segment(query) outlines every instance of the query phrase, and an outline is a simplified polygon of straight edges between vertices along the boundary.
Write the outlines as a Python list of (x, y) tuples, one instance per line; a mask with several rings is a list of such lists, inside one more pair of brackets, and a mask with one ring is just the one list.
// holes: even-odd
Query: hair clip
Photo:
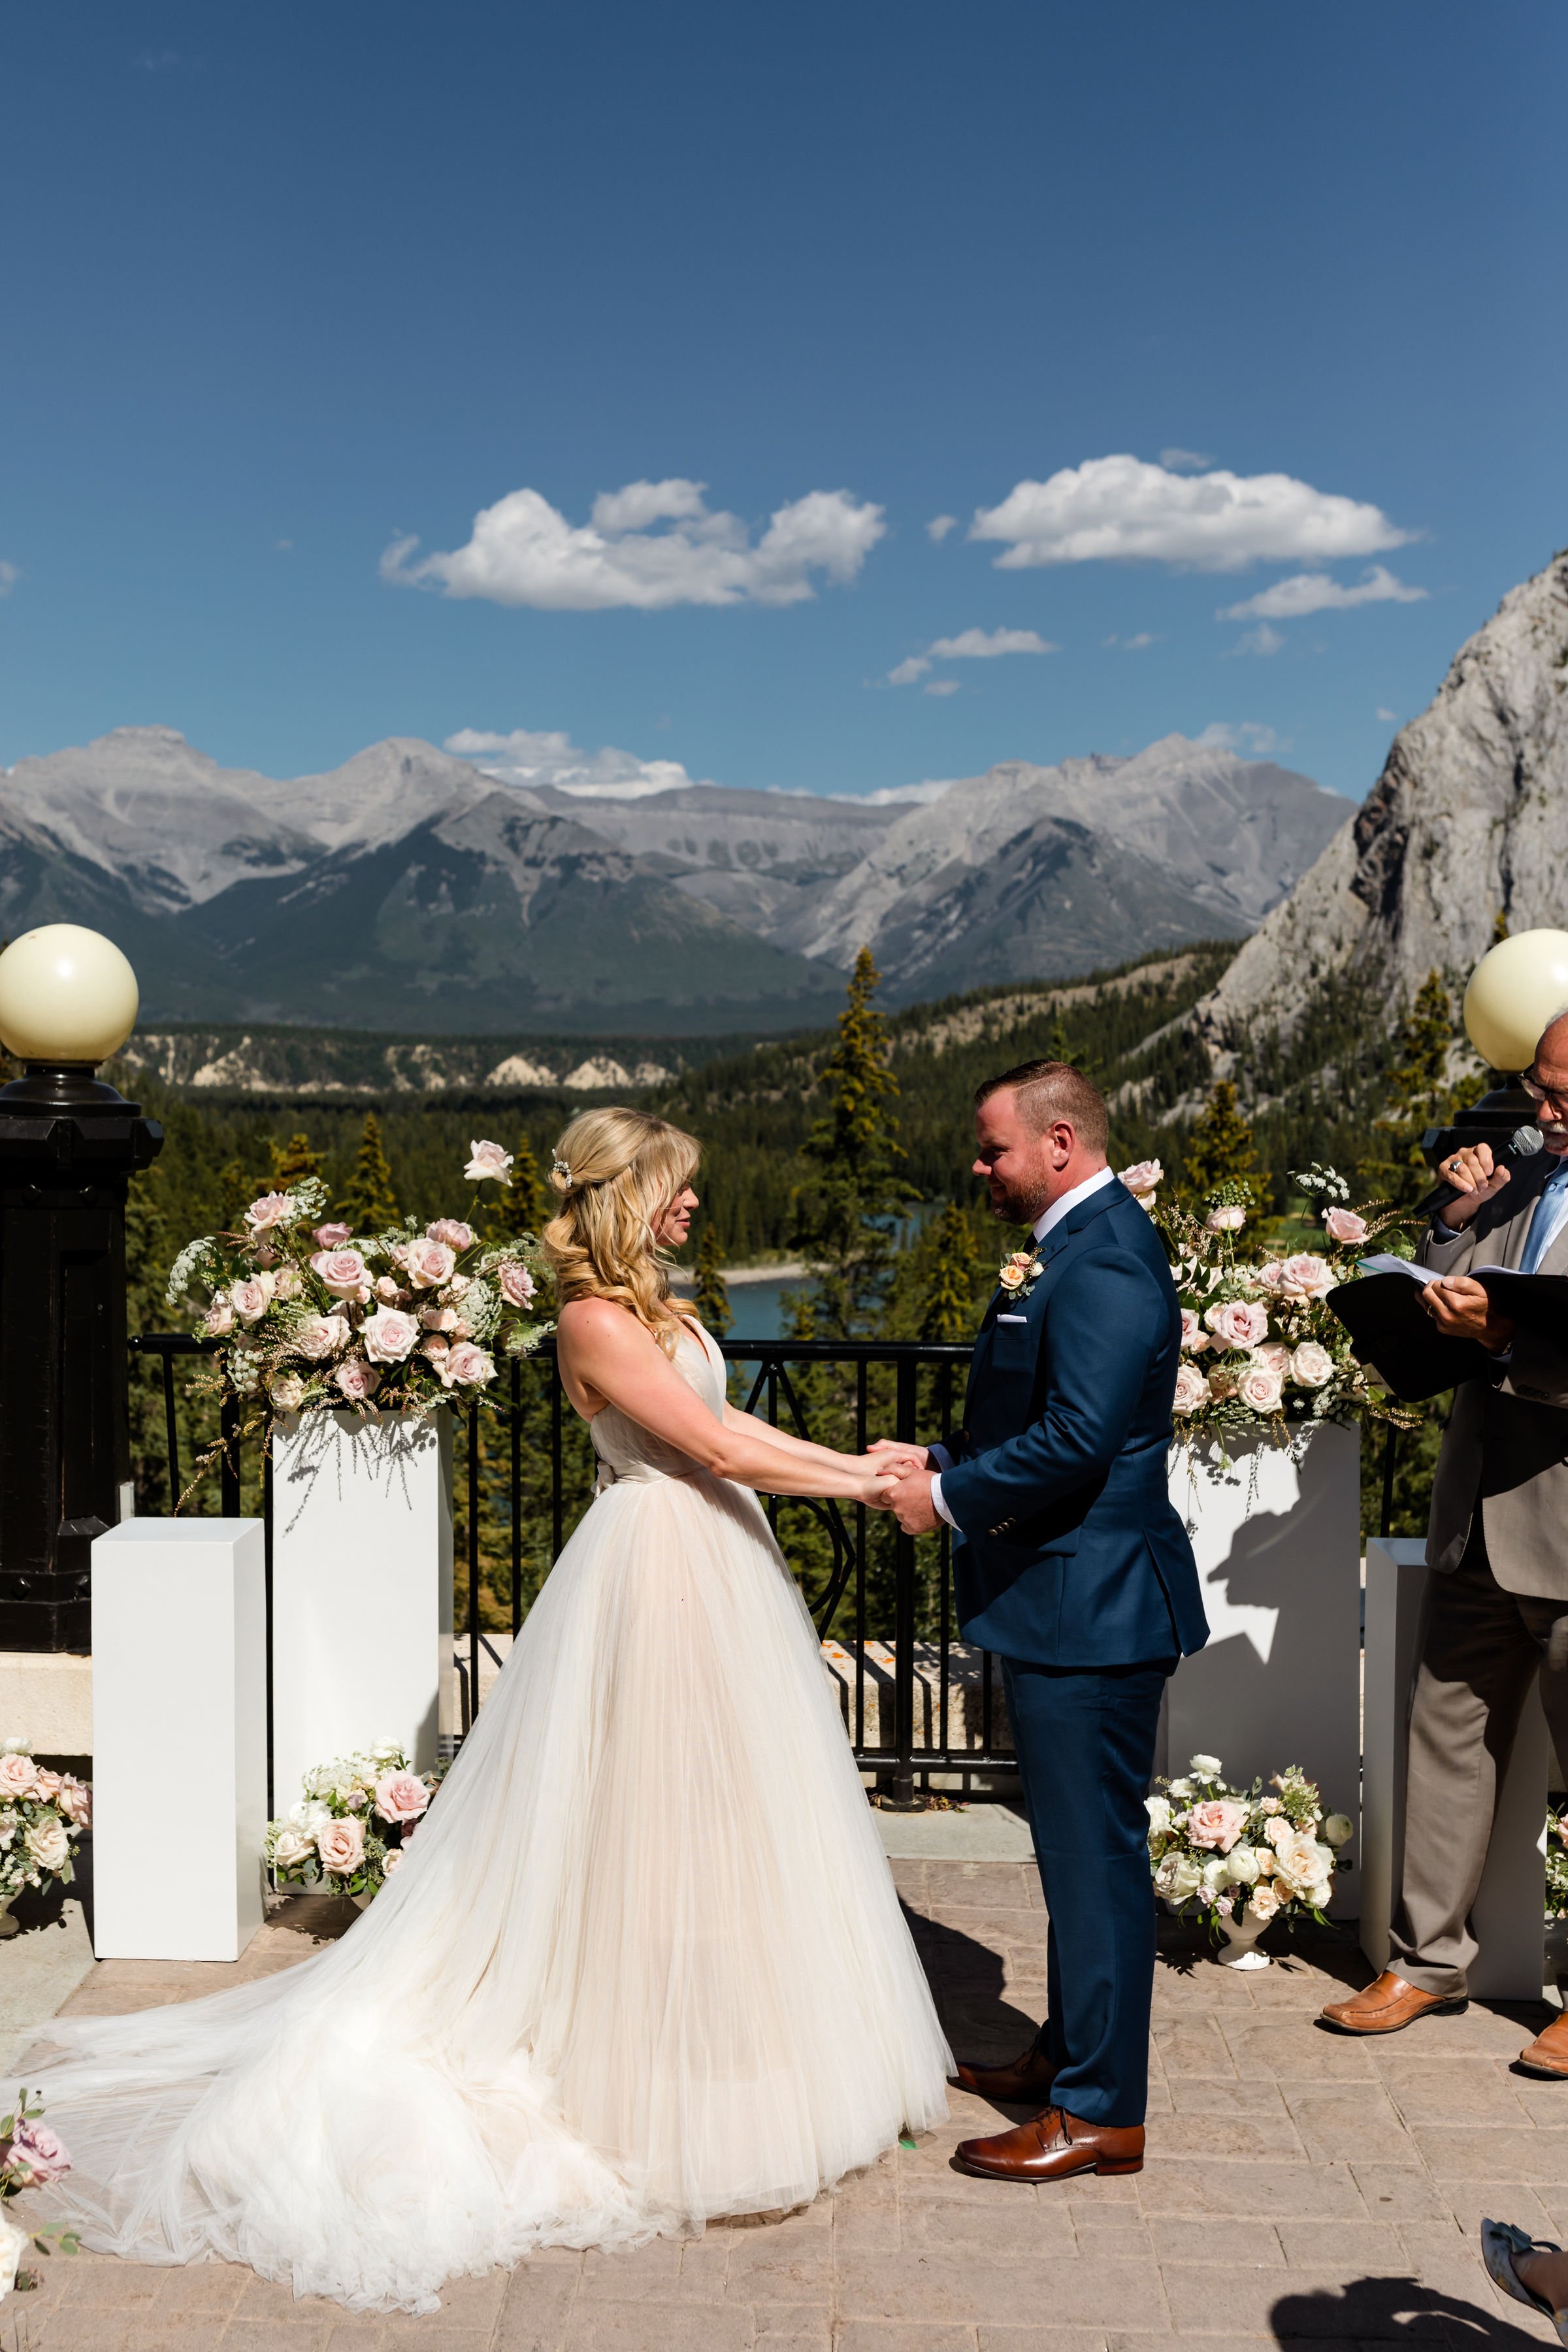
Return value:
[(552, 1175), (556, 1176), (565, 1184), (570, 1185), (572, 1181), (572, 1174), (569, 1165), (557, 1156), (552, 1161)]

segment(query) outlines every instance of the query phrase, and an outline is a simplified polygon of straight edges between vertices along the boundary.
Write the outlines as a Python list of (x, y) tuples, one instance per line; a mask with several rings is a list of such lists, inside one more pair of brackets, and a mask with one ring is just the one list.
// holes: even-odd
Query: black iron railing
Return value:
[[(831, 1501), (771, 1498), (766, 1511), (822, 1639), (858, 1761), (899, 1799), (929, 1776), (1012, 1771), (996, 1660), (954, 1640), (949, 1530), (918, 1539), (904, 1535), (887, 1514)], [(504, 1664), (497, 1641), (518, 1634), (535, 1592), (595, 1491), (592, 1447), (563, 1390), (551, 1341), (530, 1359), (510, 1361), (485, 1405), (453, 1406), (461, 1628), (456, 1650), (465, 1731), (482, 1696), (482, 1665)], [(734, 1402), (806, 1438), (861, 1453), (874, 1437), (937, 1440), (952, 1432), (971, 1349), (938, 1344), (733, 1339), (723, 1342)], [(131, 1342), (143, 1368), (137, 1405), (139, 1509), (258, 1514), (267, 1527), (269, 1681), (272, 1526), (270, 1466), (258, 1432), (243, 1432), (237, 1403), (188, 1396), (181, 1370), (216, 1344), (179, 1334), (146, 1334)]]

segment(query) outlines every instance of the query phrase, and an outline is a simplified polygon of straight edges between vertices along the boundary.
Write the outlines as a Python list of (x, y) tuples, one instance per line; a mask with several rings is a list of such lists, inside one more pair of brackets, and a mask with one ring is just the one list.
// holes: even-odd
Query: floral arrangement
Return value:
[[(327, 1203), (325, 1186), (311, 1178), (252, 1201), (237, 1232), (204, 1236), (183, 1248), (169, 1275), (166, 1303), (196, 1312), (199, 1334), (218, 1343), (218, 1386), (264, 1399), (270, 1412), (289, 1414), (326, 1407), (424, 1413), (458, 1396), (478, 1396), (496, 1377), (496, 1351), (526, 1355), (551, 1327), (535, 1310), (543, 1269), (531, 1239), (486, 1245), (462, 1218), (443, 1217), (422, 1226), (415, 1217), (378, 1235), (356, 1235), (343, 1223), (318, 1222)], [(468, 1181), (510, 1186), (511, 1157), (494, 1142), (477, 1140), (464, 1172)]]
[[(0, 2207), (28, 2189), (45, 2187), (61, 2179), (71, 2168), (68, 2154), (54, 2131), (42, 2122), (43, 2106), (29, 2105), (29, 2092), (22, 2088), (13, 2112), (0, 2119)], [(79, 2243), (74, 2231), (29, 2231), (19, 2229), (0, 2210), (0, 2297), (16, 2288), (26, 2291), (37, 2284), (32, 2275), (18, 2268), (30, 2245), (48, 2254), (52, 2239), (62, 2252), (77, 2252)]]
[(417, 1824), (428, 1809), (442, 1773), (416, 1774), (404, 1749), (395, 1743), (380, 1743), (364, 1751), (316, 1767), (304, 1776), (301, 1797), (285, 1816), (268, 1824), (264, 1852), (279, 1885), (336, 1893), (369, 1899), (401, 1864)]
[(1568, 1917), (1568, 1821), (1549, 1810), (1546, 1817), (1544, 1837), (1545, 1867), (1544, 1916), (1548, 1922)]
[(1246, 1911), (1259, 1927), (1279, 1916), (1308, 1914), (1321, 1922), (1336, 1871), (1352, 1866), (1340, 1853), (1354, 1832), (1345, 1814), (1323, 1813), (1320, 1790), (1296, 1765), (1273, 1777), (1269, 1785), (1278, 1794), (1264, 1795), (1261, 1780), (1244, 1791), (1223, 1780), (1220, 1759), (1201, 1753), (1191, 1758), (1187, 1775), (1156, 1783), (1160, 1792), (1145, 1800), (1150, 1822), (1148, 1843), (1154, 1888), (1181, 1916), (1194, 1904), (1216, 1930), (1223, 1920), (1239, 1924)]
[(1205, 1196), (1201, 1214), (1155, 1200), (1164, 1172), (1157, 1160), (1124, 1171), (1121, 1181), (1152, 1216), (1169, 1250), (1182, 1311), (1183, 1353), (1173, 1405), (1180, 1434), (1271, 1424), (1281, 1438), (1291, 1423), (1374, 1418), (1413, 1426), (1416, 1417), (1395, 1403), (1352, 1354), (1350, 1335), (1324, 1302), (1331, 1290), (1355, 1276), (1357, 1256), (1403, 1218), (1400, 1211), (1359, 1213), (1349, 1207), (1350, 1187), (1337, 1171), (1316, 1164), (1291, 1180), (1318, 1206), (1304, 1222), (1317, 1246), (1280, 1255), (1249, 1246), (1243, 1237), (1255, 1211), (1251, 1191), (1243, 1181), (1223, 1183)]
[(45, 1769), (34, 1763), (30, 1742), (17, 1737), (0, 1741), (0, 1912), (26, 1887), (38, 1888), (46, 1879), (58, 1878), (68, 1884), (74, 1876), (74, 1858), (91, 1821), (91, 1786), (69, 1775)]

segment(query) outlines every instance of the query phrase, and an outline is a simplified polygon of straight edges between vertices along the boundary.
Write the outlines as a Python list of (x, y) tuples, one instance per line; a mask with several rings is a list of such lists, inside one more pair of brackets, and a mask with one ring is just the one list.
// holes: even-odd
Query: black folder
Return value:
[[(1373, 1369), (1399, 1401), (1412, 1403), (1439, 1394), (1471, 1378), (1497, 1378), (1498, 1363), (1479, 1341), (1445, 1337), (1436, 1330), (1422, 1301), (1423, 1279), (1440, 1280), (1438, 1271), (1413, 1268), (1408, 1272), (1373, 1272), (1329, 1292), (1325, 1302), (1351, 1334), (1357, 1359)], [(1500, 1266), (1475, 1268), (1472, 1278), (1481, 1282), (1500, 1312), (1518, 1325), (1556, 1339), (1568, 1349), (1568, 1276), (1521, 1274)]]

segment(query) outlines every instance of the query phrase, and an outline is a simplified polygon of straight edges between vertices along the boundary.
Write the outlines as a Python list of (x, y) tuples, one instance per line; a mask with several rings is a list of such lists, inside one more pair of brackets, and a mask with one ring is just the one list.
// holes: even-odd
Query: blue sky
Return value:
[(1213, 729), (1359, 796), (1466, 636), (1568, 537), (1565, 111), (1568, 16), (1556, 0), (1380, 0), (1377, 6), (952, 5), (612, 5), (140, 6), (9, 10), (0, 25), (0, 762), (134, 723), (170, 723), (226, 762), (290, 773), (331, 767), (379, 736), (563, 738), (517, 754), (552, 768), (604, 746), (728, 783), (858, 793)]

